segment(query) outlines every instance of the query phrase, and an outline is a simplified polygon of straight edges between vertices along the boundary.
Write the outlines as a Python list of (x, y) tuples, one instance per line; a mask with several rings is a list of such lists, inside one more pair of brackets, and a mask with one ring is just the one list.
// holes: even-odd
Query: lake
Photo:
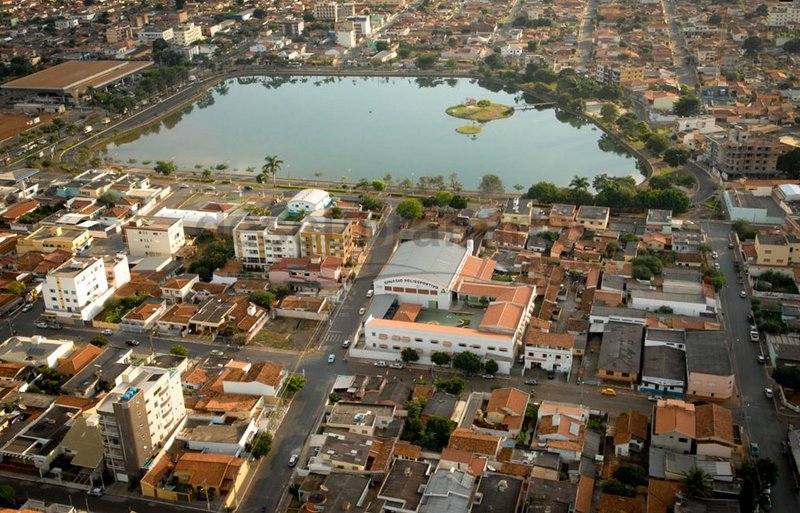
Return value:
[[(103, 151), (118, 162), (172, 160), (182, 168), (227, 166), (229, 171), (244, 172), (251, 166), (261, 169), (266, 155), (276, 154), (285, 162), (279, 176), (338, 180), (345, 175), (350, 180), (381, 178), (389, 172), (396, 180), (457, 173), (466, 188), (476, 188), (482, 175), (493, 172), (501, 177), (508, 191), (515, 183), (526, 186), (545, 179), (563, 187), (576, 175), (590, 177), (603, 173), (613, 176), (633, 176), (640, 182), (643, 178), (633, 157), (617, 146), (595, 126), (550, 107), (530, 107), (537, 99), (473, 79), (382, 77), (246, 77), (222, 82), (192, 106), (143, 131), (108, 144)], [(482, 132), (474, 136), (457, 133), (455, 129), (470, 122), (446, 115), (445, 110), (468, 99), (487, 99), (517, 108), (510, 118), (484, 123)]]

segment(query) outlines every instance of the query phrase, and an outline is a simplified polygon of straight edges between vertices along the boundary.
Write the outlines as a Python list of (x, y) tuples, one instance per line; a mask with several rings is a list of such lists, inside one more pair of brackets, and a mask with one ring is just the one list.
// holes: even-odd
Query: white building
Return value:
[(88, 258), (74, 257), (48, 273), (42, 291), (44, 297), (46, 313), (73, 322), (89, 321), (102, 311), (105, 302), (115, 290), (108, 284), (103, 257)]
[(329, 207), (333, 201), (329, 193), (323, 190), (317, 189), (304, 189), (299, 192), (288, 202), (287, 209), (290, 214), (304, 212), (308, 214)]
[(117, 378), (117, 386), (97, 405), (106, 466), (114, 475), (117, 481), (127, 482), (132, 478), (137, 478), (149, 460), (158, 453), (185, 417), (185, 409), (179, 370), (147, 366), (135, 367), (131, 366)]
[(337, 30), (336, 35), (336, 44), (345, 48), (353, 48), (356, 46), (357, 42), (356, 34), (354, 30), (350, 29), (351, 30)]
[(26, 337), (22, 336), (12, 336), (0, 345), (0, 361), (8, 363), (14, 363), (36, 367), (44, 365), (52, 368), (58, 365), (60, 359), (66, 358), (73, 349), (74, 345), (73, 341), (56, 339), (51, 339), (41, 336)]
[(79, 21), (76, 19), (59, 19), (55, 21), (55, 28), (58, 30), (66, 30), (77, 27), (79, 25)]
[(121, 253), (114, 255), (104, 255), (103, 259), (106, 276), (107, 281), (110, 287), (117, 289), (130, 281), (130, 270), (127, 255)]
[(571, 369), (575, 336), (564, 333), (549, 333), (533, 330), (529, 330), (525, 337), (524, 358), (524, 369), (540, 368), (549, 371), (563, 372), (569, 374)]
[(715, 317), (717, 309), (716, 300), (701, 293), (690, 293), (664, 292), (652, 290), (632, 290), (630, 294), (629, 308), (655, 312), (662, 308), (669, 308), (673, 314), (697, 317), (703, 315)]
[(702, 134), (712, 133), (718, 130), (716, 126), (715, 117), (712, 115), (700, 115), (702, 116), (686, 117), (677, 118), (674, 123), (674, 132), (677, 133), (693, 130), (697, 130)]
[(317, 20), (324, 21), (331, 21), (335, 22), (355, 15), (355, 3), (320, 2), (315, 5), (314, 13)]
[(351, 23), (357, 37), (365, 37), (369, 36), (372, 32), (369, 16), (349, 16), (345, 19)]
[(236, 258), (243, 264), (244, 268), (265, 271), (272, 263), (283, 258), (296, 258), (300, 256), (300, 245), (299, 232), (301, 227), (301, 223), (283, 223), (279, 225), (276, 217), (248, 217), (237, 224), (233, 231), (233, 239)]
[(174, 39), (174, 30), (170, 27), (165, 28), (159, 27), (145, 27), (140, 30), (137, 35), (137, 38), (141, 44), (152, 45), (153, 42), (160, 39), (167, 41)]
[(223, 380), (223, 392), (229, 394), (276, 397), (283, 386), (287, 374), (278, 363), (267, 361), (252, 364), (248, 364), (245, 368), (232, 370)]
[(183, 46), (188, 46), (203, 39), (202, 31), (201, 27), (191, 23), (181, 24), (178, 28), (173, 30), (173, 42), (178, 45)]
[(786, 27), (800, 23), (800, 7), (795, 3), (790, 4), (780, 4), (775, 6), (769, 11), (767, 19), (767, 25), (771, 27)]
[(156, 256), (174, 257), (185, 244), (185, 236), (182, 218), (138, 218), (124, 226), (124, 234), (130, 255), (147, 257)]

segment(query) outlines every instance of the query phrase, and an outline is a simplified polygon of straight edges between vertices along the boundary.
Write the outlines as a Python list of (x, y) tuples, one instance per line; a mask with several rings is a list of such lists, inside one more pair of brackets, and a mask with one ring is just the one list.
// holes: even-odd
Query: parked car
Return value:
[(756, 327), (755, 326), (751, 326), (749, 334), (751, 342), (758, 342), (759, 340), (759, 333)]
[(114, 330), (108, 328), (101, 331), (103, 332), (100, 332), (104, 335), (109, 336), (114, 334)]
[(33, 303), (27, 303), (29, 304), (25, 304), (22, 309), (23, 312), (27, 312), (31, 310), (33, 307), (34, 306)]
[(492, 374), (485, 373), (480, 376), (484, 379), (493, 379), (496, 377)]
[(125, 344), (132, 347), (135, 347), (140, 345), (140, 341), (134, 339), (130, 339), (125, 341)]
[(336, 358), (334, 354), (330, 354), (328, 357), (327, 362), (330, 364), (334, 363)]
[(216, 187), (212, 185), (209, 185), (205, 187), (204, 186), (204, 190), (209, 191), (215, 191), (216, 189)]
[(296, 454), (292, 454), (289, 459), (288, 464), (289, 467), (295, 467), (299, 459), (299, 456)]
[(59, 330), (63, 329), (63, 325), (61, 323), (55, 322), (53, 322), (48, 325), (49, 330), (50, 329)]
[(647, 397), (648, 401), (655, 402), (657, 402), (660, 398), (660, 397), (655, 395), (651, 395)]
[(755, 458), (759, 458), (760, 456), (760, 450), (758, 445), (755, 441), (750, 444), (750, 449), (751, 455)]
[(393, 369), (403, 369), (404, 367), (403, 363), (399, 362), (395, 362), (389, 365), (389, 367)]
[(379, 368), (383, 368), (387, 367), (387, 363), (385, 361), (381, 360), (374, 362), (374, 366)]
[(720, 270), (721, 267), (719, 263), (718, 262), (714, 262), (713, 266), (715, 270)]
[(712, 257), (713, 259), (717, 259), (718, 257), (718, 253), (716, 251), (712, 251)]
[(767, 387), (767, 388), (764, 389), (764, 395), (767, 397), (765, 398), (772, 399), (774, 396), (774, 392), (772, 388)]
[(767, 512), (772, 510), (772, 503), (770, 495), (766, 494), (762, 494), (759, 499), (759, 503), (760, 503), (762, 509)]
[(93, 497), (100, 497), (104, 495), (104, 489), (100, 487), (95, 487), (88, 492), (87, 495)]
[(39, 321), (41, 322), (39, 322), (35, 323), (35, 327), (42, 329), (46, 329), (50, 327), (49, 326), (48, 323)]
[(555, 371), (551, 369), (547, 371), (547, 379), (551, 379), (549, 380), (555, 379)]
[(762, 365), (766, 364), (766, 357), (763, 355), (757, 355), (757, 363)]
[(189, 189), (191, 186), (187, 184), (183, 183), (185, 184), (181, 184), (180, 188), (183, 189)]
[(252, 191), (253, 189), (253, 187), (249, 185), (245, 185), (243, 188), (243, 190), (248, 191)]
[(348, 339), (342, 343), (342, 347), (345, 348), (349, 348), (351, 341)]
[(729, 242), (728, 244), (728, 248), (730, 249), (734, 249), (734, 244), (733, 242)]
[(359, 309), (359, 315), (364, 315), (366, 311), (367, 310), (363, 307)]
[(371, 289), (367, 291), (366, 297), (369, 298), (373, 297), (374, 293), (374, 291), (375, 290)]
[(224, 354), (225, 353), (221, 350), (216, 350), (216, 349), (210, 351), (210, 354), (216, 356), (223, 356)]
[(747, 298), (747, 294), (745, 290), (741, 290), (740, 293), (740, 298)]
[(532, 386), (538, 385), (538, 381), (535, 379), (529, 379), (525, 381), (524, 384), (529, 385), (534, 385)]
[(603, 395), (608, 396), (615, 396), (617, 395), (616, 391), (612, 388), (603, 388), (600, 393)]

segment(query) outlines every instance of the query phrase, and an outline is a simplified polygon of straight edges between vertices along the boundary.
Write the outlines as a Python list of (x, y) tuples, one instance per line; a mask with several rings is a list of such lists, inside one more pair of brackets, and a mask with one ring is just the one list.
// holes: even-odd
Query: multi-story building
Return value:
[(622, 66), (616, 63), (597, 63), (595, 73), (595, 80), (600, 83), (607, 85), (616, 85), (623, 86), (631, 82), (645, 79), (644, 78), (645, 67), (641, 66)]
[(98, 257), (90, 258), (80, 258), (76, 257), (67, 261), (47, 274), (42, 293), (44, 297), (46, 313), (73, 322), (89, 321), (102, 310), (105, 302), (114, 290), (108, 283), (103, 258)]
[(584, 205), (579, 207), (576, 217), (576, 223), (590, 230), (604, 230), (607, 228), (610, 216), (610, 207)]
[(302, 35), (304, 28), (304, 23), (303, 19), (286, 19), (279, 22), (281, 29), (283, 35), (289, 37), (296, 37)]
[(173, 42), (178, 45), (183, 46), (189, 46), (198, 41), (203, 39), (202, 30), (200, 26), (194, 25), (194, 23), (186, 23), (180, 25), (178, 28), (173, 30)]
[(329, 2), (317, 3), (315, 9), (315, 19), (322, 21), (330, 21), (337, 22), (355, 14), (355, 3), (350, 2), (346, 3)]
[(299, 232), (301, 223), (284, 223), (278, 224), (278, 219), (274, 217), (247, 217), (238, 224), (233, 231), (233, 237), (235, 256), (242, 264), (244, 268), (265, 271), (272, 263), (283, 258), (296, 258), (300, 256), (300, 243)]
[(779, 234), (775, 235), (761, 234), (757, 234), (755, 240), (754, 246), (757, 258), (756, 262), (758, 265), (777, 266), (789, 266), (800, 262), (800, 238), (793, 234)]
[(159, 256), (174, 257), (185, 244), (185, 236), (182, 218), (139, 218), (132, 221), (124, 227), (124, 237), (131, 256)]
[(768, 130), (737, 128), (729, 129), (728, 134), (711, 134), (707, 135), (706, 158), (707, 162), (726, 177), (745, 175), (771, 175), (777, 173), (777, 159), (783, 150), (783, 144), (776, 138), (767, 135)]
[(58, 226), (45, 225), (17, 241), (17, 254), (22, 255), (32, 251), (48, 253), (58, 250), (66, 251), (72, 254), (76, 254), (81, 253), (90, 247), (94, 237), (84, 228), (56, 225)]
[(296, 214), (303, 213), (310, 214), (318, 210), (324, 209), (333, 204), (333, 200), (328, 192), (318, 189), (304, 189), (297, 193), (287, 204), (287, 211), (291, 214)]
[(131, 26), (128, 23), (123, 25), (109, 26), (106, 30), (106, 41), (109, 43), (117, 43), (127, 41), (133, 39), (133, 34)]
[(98, 404), (97, 409), (106, 465), (117, 481), (128, 482), (139, 478), (148, 461), (157, 454), (185, 416), (185, 409), (181, 385), (180, 374), (177, 370), (146, 366), (136, 367), (130, 366), (118, 379), (118, 385)]
[(529, 330), (525, 336), (523, 368), (538, 368), (561, 372), (570, 373), (571, 369), (575, 336), (564, 333), (546, 333), (535, 330)]
[(352, 257), (354, 248), (353, 231), (353, 222), (349, 220), (338, 220), (322, 218), (314, 218), (304, 223), (299, 231), (300, 249), (300, 256), (305, 257), (316, 256), (333, 256), (341, 258), (343, 262), (348, 262)]
[(369, 16), (350, 16), (345, 19), (351, 23), (357, 37), (365, 37), (369, 36), (372, 32)]
[(156, 40), (161, 39), (168, 41), (174, 39), (174, 30), (170, 27), (157, 27), (152, 26), (143, 28), (137, 33), (137, 38), (141, 44), (150, 45)]
[(783, 4), (775, 5), (769, 12), (767, 18), (767, 25), (771, 27), (786, 27), (800, 24), (800, 6), (796, 3), (792, 3), (790, 4)]

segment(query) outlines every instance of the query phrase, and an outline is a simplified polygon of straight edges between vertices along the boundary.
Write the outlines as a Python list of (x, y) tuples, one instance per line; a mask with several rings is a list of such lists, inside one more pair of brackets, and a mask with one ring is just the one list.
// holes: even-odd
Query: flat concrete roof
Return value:
[(101, 87), (130, 75), (152, 65), (152, 61), (115, 61), (69, 61), (4, 84), (0, 88), (5, 89), (12, 89), (39, 90), (65, 92), (84, 89), (88, 87)]

